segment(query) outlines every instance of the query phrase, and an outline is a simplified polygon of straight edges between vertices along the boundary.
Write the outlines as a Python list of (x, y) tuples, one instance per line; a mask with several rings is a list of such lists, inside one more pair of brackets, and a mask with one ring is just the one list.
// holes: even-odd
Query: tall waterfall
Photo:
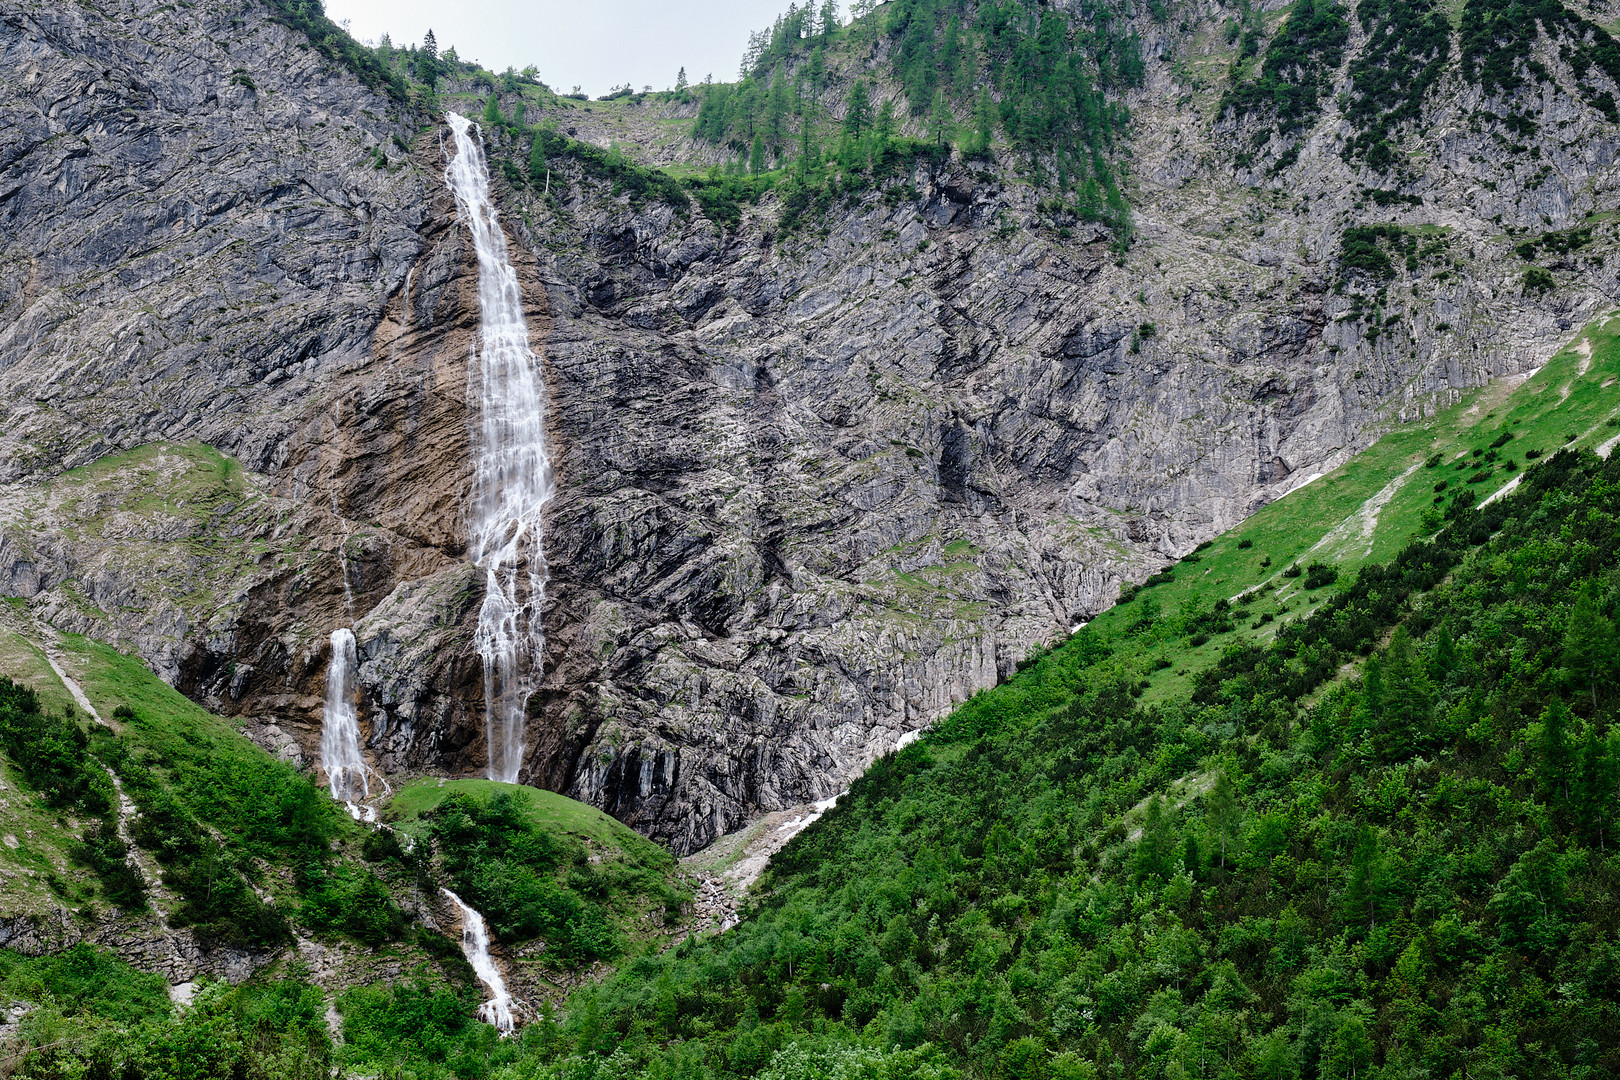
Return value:
[(352, 813), (357, 802), (369, 797), (369, 783), (360, 750), (355, 681), (358, 664), (355, 636), (349, 628), (339, 628), (331, 634), (331, 655), (327, 675), (320, 750), (322, 768), (327, 773), (332, 798), (349, 804)]
[(519, 286), (489, 192), (488, 174), (477, 132), (469, 119), (451, 111), (447, 117), (457, 149), (446, 170), (447, 183), (472, 234), (478, 258), (481, 331), (469, 369), (469, 397), (475, 386), (482, 406), (469, 511), (471, 561), (486, 574), (486, 589), (474, 641), (483, 662), (490, 779), (515, 783), (522, 763), (526, 704), (542, 673), (544, 639), (541, 612), (548, 576), (543, 544), (542, 511), (552, 494), (552, 469), (546, 452), (544, 394), (539, 359), (530, 348)]
[(497, 1028), (503, 1035), (511, 1032), (515, 1026), (511, 998), (503, 979), (489, 952), (489, 938), (485, 922), (480, 914), (461, 900), (456, 894), (446, 887), (440, 890), (458, 909), (462, 918), (462, 944), (464, 953), (479, 979), (488, 987), (491, 997), (479, 1008), (479, 1017)]

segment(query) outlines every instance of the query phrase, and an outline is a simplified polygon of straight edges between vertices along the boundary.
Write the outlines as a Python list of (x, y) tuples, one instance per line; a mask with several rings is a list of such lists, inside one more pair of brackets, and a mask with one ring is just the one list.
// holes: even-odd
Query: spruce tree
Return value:
[(1568, 707), (1560, 698), (1554, 698), (1543, 710), (1540, 717), (1541, 731), (1537, 749), (1537, 777), (1541, 794), (1556, 811), (1567, 803), (1568, 786), (1572, 770), (1572, 755), (1569, 743), (1569, 727), (1572, 716)]
[(487, 100), (482, 119), (486, 129), (498, 128), (504, 124), (504, 118), (502, 114), (496, 97), (492, 94)]
[(426, 34), (421, 48), (416, 53), (416, 77), (431, 91), (436, 91), (439, 75), (438, 52), (435, 36), (430, 28)]
[(1583, 589), (1571, 613), (1565, 636), (1563, 664), (1575, 688), (1588, 690), (1593, 709), (1597, 707), (1599, 686), (1613, 678), (1620, 659), (1620, 638), (1613, 623), (1601, 611), (1599, 594), (1594, 583)]

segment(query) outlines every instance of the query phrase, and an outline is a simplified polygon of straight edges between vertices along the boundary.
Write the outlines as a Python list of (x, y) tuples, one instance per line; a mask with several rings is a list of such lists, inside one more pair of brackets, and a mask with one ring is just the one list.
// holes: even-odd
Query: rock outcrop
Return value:
[[(685, 852), (759, 815), (832, 796), (869, 761), (1114, 600), (1120, 582), (1149, 572), (1370, 442), (1384, 428), (1542, 360), (1569, 330), (1615, 297), (1613, 227), (1603, 222), (1551, 291), (1529, 288), (1505, 226), (1558, 230), (1614, 208), (1615, 125), (1555, 88), (1540, 101), (1539, 164), (1493, 161), (1492, 129), (1469, 118), (1499, 105), (1455, 72), (1409, 137), (1434, 148), (1383, 207), (1386, 179), (1340, 155), (1348, 129), (1336, 112), (1315, 119), (1291, 165), (1281, 145), (1242, 165), (1228, 152), (1248, 122), (1221, 117), (1189, 71), (1220, 67), (1219, 5), (1175, 32), (1142, 16), (1148, 83), (1135, 97), (1134, 245), (1054, 210), (1010, 169), (959, 161), (917, 169), (900, 199), (872, 192), (790, 232), (769, 195), (734, 227), (613, 189), (560, 159), (545, 189), (497, 183), (548, 380), (559, 493), (548, 520), (547, 681), (531, 703), (527, 779), (592, 803)], [(249, 730), (287, 754), (314, 747), (328, 633), (347, 622), (359, 638), (367, 751), (384, 771), (482, 771), (482, 686), (469, 635), (481, 585), (463, 557), (470, 446), (466, 364), (478, 322), (470, 247), (443, 186), (439, 128), (333, 69), (257, 6), (176, 8), (126, 0), (98, 11), (7, 4), (0, 20), (0, 509), (0, 584), (59, 626), (120, 642), (194, 697), (250, 719)], [(1345, 227), (1361, 219), (1434, 227), (1371, 306), (1344, 289), (1338, 257)], [(491, 134), (490, 154), (524, 162), (528, 145)]]

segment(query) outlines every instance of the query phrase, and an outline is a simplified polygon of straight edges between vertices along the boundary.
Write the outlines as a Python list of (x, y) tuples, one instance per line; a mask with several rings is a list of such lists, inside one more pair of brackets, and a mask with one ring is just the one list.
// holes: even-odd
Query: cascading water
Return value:
[(543, 546), (542, 511), (552, 494), (552, 472), (545, 445), (545, 414), (540, 362), (530, 347), (518, 283), (489, 192), (488, 173), (474, 124), (453, 111), (446, 116), (457, 146), (446, 172), (446, 182), (473, 237), (479, 264), (480, 336), (469, 372), (469, 384), (476, 383), (481, 415), (469, 512), (471, 560), (486, 574), (486, 589), (474, 641), (483, 662), (490, 780), (516, 782), (524, 753), (524, 720), (527, 702), (542, 673), (544, 639), (541, 615), (548, 575)]
[(369, 796), (369, 784), (365, 765), (360, 752), (355, 680), (358, 665), (355, 636), (349, 628), (339, 628), (331, 634), (331, 655), (327, 676), (320, 751), (322, 768), (327, 773), (331, 797), (345, 803), (356, 817), (363, 816), (357, 805)]
[(502, 1035), (510, 1034), (516, 1027), (512, 1007), (513, 1002), (502, 977), (489, 952), (489, 939), (485, 922), (481, 915), (446, 887), (440, 891), (458, 908), (462, 918), (462, 943), (464, 954), (478, 977), (490, 990), (490, 998), (479, 1008), (479, 1017), (497, 1028)]

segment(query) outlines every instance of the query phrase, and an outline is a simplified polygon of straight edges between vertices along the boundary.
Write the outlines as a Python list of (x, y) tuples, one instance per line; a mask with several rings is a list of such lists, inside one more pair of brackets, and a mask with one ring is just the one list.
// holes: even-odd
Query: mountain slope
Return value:
[[(632, 959), (509, 1044), (495, 1045), (431, 987), (374, 988), (342, 997), (346, 1061), (406, 1068), (420, 1076), (923, 1076), (1066, 1077), (1219, 1074), (1324, 1077), (1393, 1073), (1524, 1075), (1616, 1067), (1613, 822), (1620, 811), (1620, 737), (1613, 728), (1620, 647), (1613, 566), (1620, 548), (1620, 465), (1580, 447), (1533, 459), (1494, 500), (1450, 500), (1432, 538), (1401, 512), (1380, 515), (1372, 545), (1396, 554), (1343, 572), (1263, 644), (1234, 629), (1213, 665), (1200, 669), (1190, 640), (1126, 622), (1140, 602), (1124, 604), (873, 768), (773, 860), (753, 907), (733, 930)], [(1577, 442), (1609, 441), (1616, 402), (1593, 399), (1616, 352), (1606, 326), (1590, 328), (1591, 367), (1577, 348), (1476, 415), (1437, 417), (1420, 446), (1370, 451), (1368, 486), (1444, 439), (1448, 455), (1519, 419), (1519, 446), (1587, 409)], [(27, 1059), (27, 1067), (147, 1060), (158, 1031), (114, 1017)], [(297, 980), (208, 995), (179, 1025), (258, 1014), (219, 1003), (306, 994)], [(255, 1069), (309, 1018), (293, 1008), (269, 1017), (244, 1061)], [(1256, 539), (1299, 543), (1336, 532), (1331, 511), (1304, 525), (1282, 500), (1272, 512), (1285, 525)], [(1167, 610), (1194, 607), (1207, 586), (1199, 573), (1148, 587)], [(1162, 655), (1194, 677), (1143, 697), (1142, 658)], [(433, 784), (399, 796), (408, 811), (459, 797)], [(1211, 562), (1232, 566), (1247, 528), (1205, 549)], [(62, 1030), (51, 1011), (23, 1026), (36, 1047)], [(106, 1003), (73, 989), (58, 1007), (105, 1013)], [(1567, 385), (1575, 408), (1544, 408)]]

